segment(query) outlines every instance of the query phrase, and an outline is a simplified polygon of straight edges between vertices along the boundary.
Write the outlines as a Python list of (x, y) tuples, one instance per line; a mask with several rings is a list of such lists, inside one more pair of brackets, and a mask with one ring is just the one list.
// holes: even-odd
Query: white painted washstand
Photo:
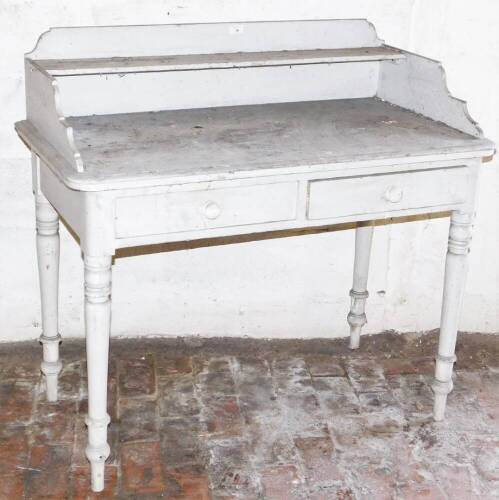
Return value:
[(43, 371), (49, 401), (57, 401), (57, 378), (60, 371), (58, 317), (59, 215), (79, 238), (84, 260), (85, 318), (88, 370), (88, 446), (85, 452), (91, 464), (92, 489), (99, 492), (104, 486), (104, 463), (110, 452), (106, 437), (109, 417), (106, 411), (108, 356), (111, 316), (111, 264), (116, 248), (357, 222), (351, 309), (348, 315), (352, 348), (358, 348), (361, 329), (366, 322), (367, 277), (374, 219), (450, 211), (450, 230), (445, 275), (439, 347), (436, 359), (434, 418), (443, 419), (447, 394), (451, 391), (456, 335), (464, 286), (478, 180), (483, 157), (493, 155), (494, 147), (467, 113), (465, 103), (449, 95), (440, 63), (384, 45), (365, 19), (137, 26), (55, 28), (43, 34), (33, 52), (26, 55), (27, 120), (16, 123), (16, 130), (32, 152), (42, 316)]

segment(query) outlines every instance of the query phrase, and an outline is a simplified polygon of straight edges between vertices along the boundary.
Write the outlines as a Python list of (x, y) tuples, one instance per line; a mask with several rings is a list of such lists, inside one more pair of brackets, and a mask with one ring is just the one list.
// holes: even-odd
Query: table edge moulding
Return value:
[(464, 102), (449, 95), (441, 63), (382, 43), (369, 21), (359, 19), (54, 28), (41, 35), (34, 50), (25, 56), (27, 118), (14, 126), (32, 154), (33, 188), (36, 206), (36, 240), (42, 308), (43, 371), (48, 401), (57, 401), (60, 370), (58, 313), (59, 217), (63, 218), (77, 237), (83, 253), (85, 325), (88, 375), (88, 445), (85, 452), (91, 465), (91, 485), (94, 492), (104, 489), (104, 464), (111, 451), (107, 442), (107, 380), (111, 309), (112, 258), (118, 248), (161, 243), (328, 226), (341, 223), (355, 223), (355, 252), (351, 304), (348, 319), (351, 349), (359, 348), (361, 330), (366, 323), (367, 280), (375, 220), (431, 213), (451, 213), (446, 261), (440, 333), (434, 384), (434, 420), (443, 420), (447, 395), (451, 391), (455, 347), (482, 159), (494, 155), (494, 147), (471, 117)]

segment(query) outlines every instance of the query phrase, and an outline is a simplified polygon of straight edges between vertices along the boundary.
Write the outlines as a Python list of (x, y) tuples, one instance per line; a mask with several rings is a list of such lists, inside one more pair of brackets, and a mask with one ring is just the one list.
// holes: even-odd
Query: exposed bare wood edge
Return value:
[[(406, 55), (406, 59), (400, 59), (393, 63), (387, 62), (380, 62), (380, 73), (377, 97), (381, 99), (413, 111), (436, 121), (442, 122), (451, 127), (479, 138), (483, 138), (483, 132), (476, 121), (470, 115), (466, 101), (453, 96), (449, 90), (447, 83), (446, 73), (441, 62), (407, 51), (403, 50), (402, 53)], [(416, 62), (430, 65), (439, 72), (439, 77), (430, 82), (434, 85), (433, 93), (441, 92), (445, 95), (438, 97), (438, 109), (432, 110), (428, 108), (428, 100), (424, 99), (422, 94), (418, 95), (423, 81), (421, 71), (419, 76), (409, 75), (411, 65)], [(388, 85), (384, 85), (384, 75), (389, 72), (393, 73), (388, 80)], [(442, 107), (444, 96), (448, 106)], [(406, 69), (405, 78), (400, 74)], [(400, 73), (397, 78), (394, 73), (398, 71)], [(391, 84), (391, 89), (387, 86)]]
[[(116, 248), (115, 258), (118, 259), (150, 254), (180, 251), (188, 249), (226, 245), (265, 240), (291, 238), (305, 235), (336, 232), (355, 229), (358, 222), (343, 222), (341, 223), (329, 223), (325, 225), (302, 227), (287, 229), (267, 229), (257, 232), (223, 236), (206, 237), (195, 239), (186, 239), (168, 242), (145, 244), (136, 244), (136, 246), (125, 246)], [(374, 220), (375, 227), (396, 224), (403, 224), (408, 222), (425, 221), (442, 218), (447, 218), (451, 215), (449, 210), (436, 212), (397, 216), (391, 215), (383, 219)]]
[[(361, 27), (360, 31), (364, 36), (369, 46), (380, 46), (383, 42), (377, 35), (375, 28), (372, 23), (365, 19), (358, 18), (354, 19), (332, 19), (292, 20), (246, 21), (242, 22), (236, 21), (209, 23), (187, 23), (144, 25), (85, 26), (71, 27), (53, 27), (40, 35), (33, 50), (25, 55), (33, 59), (40, 58), (48, 58), (45, 54), (52, 53), (54, 58), (69, 57), (69, 53), (79, 50), (78, 44), (82, 45), (83, 39), (79, 39), (75, 44), (60, 43), (67, 41), (63, 38), (71, 32), (75, 34), (87, 32), (89, 38), (94, 38), (96, 33), (100, 36), (111, 30), (118, 36), (122, 30), (139, 31), (145, 32), (150, 29), (155, 31), (180, 29), (191, 30), (202, 30), (204, 26), (212, 27), (220, 29), (243, 25), (251, 29), (259, 25), (265, 28), (273, 25), (281, 29), (287, 25), (299, 27), (304, 24), (313, 24), (318, 27), (327, 23), (338, 24), (350, 23)], [(98, 53), (114, 51), (121, 46), (122, 51), (131, 52), (122, 55), (129, 56), (133, 53), (146, 52), (151, 54), (151, 45), (146, 42), (138, 45), (136, 37), (132, 37), (133, 45), (127, 44), (121, 36), (121, 44), (100, 45), (97, 52), (86, 42), (84, 49), (85, 55), (89, 57), (96, 57)], [(214, 53), (210, 48), (210, 44), (202, 43), (208, 53)], [(186, 37), (186, 33), (176, 33), (177, 38)], [(185, 53), (194, 53), (187, 46)], [(131, 51), (127, 50), (129, 46), (133, 47)], [(301, 37), (303, 41), (309, 37)], [(236, 47), (233, 51), (239, 51)], [(110, 57), (107, 53), (105, 57)], [(317, 46), (313, 48), (321, 48)]]
[(145, 246), (149, 248), (155, 246), (162, 248), (183, 243), (195, 247), (197, 241), (228, 239), (237, 242), (252, 241), (256, 239), (268, 239), (258, 237), (262, 234), (271, 233), (274, 239), (276, 233), (280, 233), (280, 237), (295, 236), (297, 232), (306, 234), (320, 231), (324, 232), (333, 227), (337, 228), (342, 226), (346, 229), (351, 229), (352, 219), (355, 218), (357, 222), (364, 222), (375, 220), (377, 225), (382, 225), (449, 216), (449, 212), (459, 208), (462, 204), (450, 204), (436, 206), (402, 210), (394, 212), (390, 211), (374, 212), (360, 216), (346, 216), (312, 221), (308, 221), (307, 226), (300, 225), (299, 221), (294, 221), (287, 223), (268, 223), (257, 231), (252, 225), (238, 227), (235, 231), (230, 230), (234, 228), (214, 228), (205, 230), (202, 237), (199, 232), (193, 231), (170, 233), (165, 238), (165, 233), (142, 236), (138, 236), (115, 239), (115, 247), (119, 257), (122, 257), (124, 252), (119, 250), (141, 247)]
[[(28, 120), (43, 118), (47, 121), (47, 118), (40, 116), (40, 112), (31, 113), (31, 107), (39, 105), (45, 112), (49, 113), (49, 121), (57, 121), (58, 126), (62, 127), (62, 137), (59, 137), (60, 144), (54, 144), (55, 149), (60, 149), (70, 155), (73, 169), (80, 173), (85, 171), (80, 153), (75, 144), (73, 129), (66, 121), (61, 105), (60, 93), (57, 81), (34, 61), (26, 57), (26, 79), (32, 78), (35, 72), (39, 73), (40, 77), (39, 85), (45, 87), (45, 91), (48, 95), (43, 96), (43, 91), (33, 97), (27, 93), (27, 110)], [(56, 136), (60, 135), (55, 126), (54, 131)], [(48, 101), (43, 102), (44, 96)], [(35, 128), (37, 123), (34, 123)]]
[(362, 47), (351, 49), (328, 49), (285, 51), (225, 53), (183, 55), (128, 57), (68, 59), (40, 59), (36, 61), (37, 65), (52, 76), (68, 76), (123, 73), (173, 71), (185, 71), (209, 69), (227, 69), (255, 67), (324, 64), (402, 59), (404, 55), (397, 49), (382, 47)]

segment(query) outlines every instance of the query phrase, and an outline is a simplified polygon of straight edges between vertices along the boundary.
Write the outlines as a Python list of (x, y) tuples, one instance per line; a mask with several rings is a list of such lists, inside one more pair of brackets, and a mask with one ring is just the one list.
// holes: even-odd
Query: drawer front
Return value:
[(247, 186), (199, 191), (177, 192), (117, 198), (116, 203), (116, 236), (120, 238), (158, 234), (211, 229), (224, 227), (282, 221), (295, 219), (298, 188), (297, 182)]
[(309, 197), (307, 215), (309, 220), (333, 218), (372, 213), (388, 213), (402, 210), (460, 204), (466, 200), (470, 187), (470, 171), (466, 166), (431, 170), (342, 178), (312, 181), (309, 184)]

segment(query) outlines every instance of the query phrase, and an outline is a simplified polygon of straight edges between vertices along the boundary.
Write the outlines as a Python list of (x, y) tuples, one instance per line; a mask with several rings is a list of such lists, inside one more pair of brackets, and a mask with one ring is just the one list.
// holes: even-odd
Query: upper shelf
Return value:
[(374, 47), (304, 50), (293, 50), (258, 52), (246, 52), (203, 54), (195, 54), (156, 56), (67, 59), (47, 59), (37, 60), (36, 64), (52, 76), (67, 76), (87, 74), (128, 73), (144, 72), (193, 70), (295, 65), (390, 60), (401, 59), (405, 57), (403, 53), (396, 49), (384, 46)]

